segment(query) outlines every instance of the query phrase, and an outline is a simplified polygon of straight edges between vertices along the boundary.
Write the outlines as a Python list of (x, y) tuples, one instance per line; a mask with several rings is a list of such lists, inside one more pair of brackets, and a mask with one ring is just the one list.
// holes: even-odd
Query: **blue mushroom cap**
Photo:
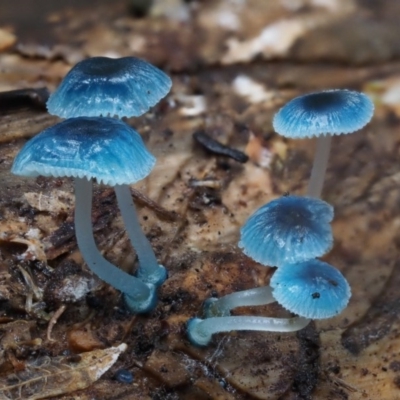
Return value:
[(134, 378), (132, 372), (126, 369), (120, 369), (115, 373), (114, 378), (115, 380), (122, 383), (130, 384), (133, 382)]
[(337, 269), (326, 263), (315, 259), (295, 264), (286, 264), (277, 269), (271, 279), (270, 284), (273, 289), (273, 296), (283, 307), (296, 314), (303, 317), (313, 319), (321, 319), (333, 317), (341, 312), (347, 305), (351, 295), (351, 290), (347, 281), (344, 277)]
[(333, 218), (333, 210), (332, 206), (320, 199), (295, 196), (284, 196), (268, 203), (260, 208), (249, 218), (241, 229), (241, 236), (239, 245), (247, 256), (264, 265), (280, 267), (282, 264), (299, 262), (323, 255), (332, 248), (333, 240), (330, 222)]
[(347, 134), (359, 130), (371, 120), (374, 110), (374, 106), (369, 97), (362, 93), (354, 91), (336, 89), (313, 93), (297, 97), (290, 101), (278, 111), (273, 120), (274, 130), (283, 136), (291, 138), (303, 138), (317, 136), (324, 134)]
[(140, 135), (133, 129), (122, 121), (110, 118), (94, 117), (96, 118), (82, 117), (66, 120), (45, 130), (27, 142), (15, 159), (11, 172), (17, 175), (28, 176), (65, 176), (91, 179), (92, 178), (109, 185), (132, 184), (146, 177), (154, 167), (156, 160), (147, 150)]
[(93, 57), (80, 62), (73, 67), (65, 77), (58, 88), (50, 97), (47, 103), (48, 113), (64, 118), (84, 116), (107, 116), (130, 117), (142, 115), (151, 107), (158, 103), (170, 90), (172, 83), (170, 78), (163, 72), (146, 61), (133, 57), (114, 59), (103, 57)]

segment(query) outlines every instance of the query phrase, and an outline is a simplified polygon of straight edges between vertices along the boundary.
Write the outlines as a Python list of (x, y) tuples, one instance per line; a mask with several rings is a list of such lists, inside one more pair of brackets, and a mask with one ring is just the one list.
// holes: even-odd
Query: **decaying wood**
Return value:
[[(38, 0), (28, 16), (3, 1), (0, 8), (0, 91), (19, 91), (12, 107), (0, 107), (0, 379), (22, 398), (41, 398), (36, 389), (32, 395), (18, 390), (29, 390), (24, 381), (8, 379), (20, 370), (27, 375), (44, 354), (49, 363), (67, 363), (69, 368), (34, 369), (39, 381), (54, 389), (43, 394), (69, 400), (72, 389), (76, 399), (282, 399), (400, 399), (399, 246), (400, 50), (398, 37), (400, 6), (391, 0), (375, 2), (349, 0), (315, 1), (207, 1), (153, 0), (154, 8), (139, 10), (138, 0), (107, 2), (103, 0), (50, 2)], [(126, 310), (119, 293), (89, 274), (75, 243), (73, 224), (73, 192), (70, 179), (26, 179), (10, 175), (13, 158), (27, 139), (60, 120), (33, 104), (30, 95), (43, 86), (52, 91), (73, 64), (89, 55), (122, 56), (133, 54), (147, 59), (173, 75), (173, 91), (144, 117), (128, 120), (142, 135), (151, 152), (157, 157), (157, 164), (150, 177), (131, 188), (139, 207), (140, 221), (159, 258), (170, 274), (160, 291), (158, 308), (149, 315), (132, 317)], [(345, 87), (363, 90), (376, 101), (374, 121), (357, 134), (335, 137), (323, 197), (335, 207), (334, 233), (335, 246), (325, 259), (340, 269), (352, 285), (352, 298), (347, 309), (334, 319), (315, 323), (297, 334), (274, 334), (247, 332), (218, 335), (206, 349), (193, 348), (186, 339), (185, 322), (199, 313), (204, 299), (268, 283), (272, 271), (249, 260), (237, 249), (238, 229), (257, 207), (286, 192), (304, 194), (310, 171), (314, 141), (286, 141), (275, 134), (271, 126), (272, 116), (283, 103), (300, 93), (332, 87)], [(112, 190), (98, 185), (94, 196), (93, 221), (97, 244), (110, 261), (130, 272), (136, 267), (135, 255), (126, 236)], [(218, 142), (245, 153), (250, 159), (244, 164), (204, 151), (193, 142), (192, 133), (202, 130)], [(68, 385), (56, 385), (52, 370), (74, 377), (68, 358), (58, 362), (65, 353), (80, 353), (89, 362)], [(89, 379), (90, 354), (114, 358), (102, 370), (103, 378)], [(285, 316), (286, 312), (275, 304), (236, 311), (245, 314)], [(127, 385), (114, 380), (116, 370), (123, 368), (134, 373), (134, 384)], [(46, 328), (52, 313), (68, 304), (51, 331), (52, 342), (46, 340)], [(126, 341), (127, 349), (116, 362), (118, 348), (112, 347)], [(29, 285), (23, 277), (29, 271)], [(80, 365), (72, 354), (71, 362)]]

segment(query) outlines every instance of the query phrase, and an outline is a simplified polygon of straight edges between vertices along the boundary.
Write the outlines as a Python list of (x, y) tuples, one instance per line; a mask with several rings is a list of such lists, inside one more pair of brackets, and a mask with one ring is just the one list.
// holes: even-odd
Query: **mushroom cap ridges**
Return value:
[(335, 135), (352, 133), (362, 128), (371, 120), (374, 109), (374, 104), (368, 96), (360, 92), (340, 89), (336, 89), (313, 93), (297, 97), (291, 100), (276, 113), (273, 120), (273, 126), (276, 132), (286, 137), (293, 138), (303, 138), (330, 134)]
[(273, 289), (273, 296), (283, 307), (296, 314), (303, 317), (313, 319), (319, 319), (330, 318), (340, 313), (347, 305), (351, 295), (351, 290), (349, 284), (340, 271), (328, 264), (316, 259), (293, 264), (285, 264), (276, 270), (271, 279), (270, 284)]
[(134, 117), (142, 115), (151, 107), (158, 103), (169, 92), (172, 85), (171, 79), (161, 70), (147, 62), (135, 57), (127, 57), (116, 59), (101, 57), (94, 57), (82, 61), (75, 65), (65, 77), (58, 88), (50, 97), (47, 103), (48, 113), (64, 118), (84, 116), (103, 116)]
[(133, 129), (122, 121), (111, 118), (95, 117), (82, 117), (68, 119), (45, 130), (27, 142), (15, 159), (12, 168), (12, 173), (24, 176), (63, 176), (93, 179), (112, 186), (120, 184), (132, 184), (146, 177), (154, 167), (156, 160), (149, 152), (145, 146), (140, 135)]
[(280, 267), (282, 263), (292, 263), (304, 261), (325, 254), (333, 245), (332, 229), (330, 223), (333, 218), (333, 207), (324, 201), (320, 199), (289, 195), (276, 199), (264, 205), (251, 215), (241, 229), (241, 236), (239, 244), (245, 254), (263, 265)]

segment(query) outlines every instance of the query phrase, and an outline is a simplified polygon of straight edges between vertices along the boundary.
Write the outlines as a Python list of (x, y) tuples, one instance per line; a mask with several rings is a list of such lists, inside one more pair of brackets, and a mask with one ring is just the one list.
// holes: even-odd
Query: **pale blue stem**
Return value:
[(213, 334), (224, 332), (237, 331), (243, 330), (250, 331), (285, 332), (293, 332), (302, 329), (307, 326), (310, 320), (302, 317), (284, 318), (275, 318), (246, 316), (230, 316), (226, 317), (216, 317), (204, 319), (194, 318), (188, 321), (187, 327), (187, 331), (189, 339), (193, 345), (202, 346), (208, 345), (211, 340)]
[(130, 189), (128, 185), (118, 185), (114, 187), (116, 194), (118, 203), (130, 241), (136, 252), (139, 260), (139, 268), (136, 276), (144, 282), (153, 284), (157, 286), (161, 285), (165, 280), (167, 275), (164, 267), (158, 264), (156, 257), (149, 241), (143, 232), (139, 222), (137, 212), (132, 197)]
[(137, 313), (147, 312), (151, 310), (155, 307), (157, 301), (156, 296), (156, 291), (154, 285), (143, 283), (140, 279), (128, 274), (105, 259), (100, 253), (94, 240), (91, 215), (92, 203), (92, 181), (85, 178), (75, 178), (75, 194), (76, 198), (75, 211), (75, 230), (78, 246), (85, 261), (91, 271), (104, 281), (123, 293), (127, 304), (131, 311)]
[(311, 197), (320, 198), (322, 193), (323, 185), (327, 168), (328, 163), (332, 137), (331, 135), (323, 135), (317, 138), (317, 146), (315, 154), (314, 159), (311, 175), (308, 186), (306, 196)]
[(257, 288), (235, 292), (219, 298), (211, 298), (207, 299), (204, 305), (204, 312), (207, 318), (219, 316), (229, 316), (231, 310), (237, 307), (265, 305), (276, 301), (272, 294), (272, 290), (270, 286), (266, 286)]

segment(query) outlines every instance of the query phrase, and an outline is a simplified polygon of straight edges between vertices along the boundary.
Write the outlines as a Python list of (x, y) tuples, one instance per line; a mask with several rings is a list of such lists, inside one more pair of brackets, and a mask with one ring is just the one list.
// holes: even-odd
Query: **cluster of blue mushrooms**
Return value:
[[(133, 128), (117, 118), (140, 116), (167, 95), (172, 85), (171, 79), (162, 71), (148, 63), (135, 57), (116, 58), (94, 57), (81, 62), (71, 69), (58, 88), (49, 98), (47, 105), (49, 113), (68, 119), (45, 130), (26, 143), (17, 156), (12, 167), (12, 172), (17, 175), (32, 177), (40, 175), (57, 177), (66, 176), (75, 178), (75, 229), (78, 246), (87, 265), (97, 276), (123, 293), (127, 306), (132, 312), (139, 313), (151, 311), (157, 304), (157, 289), (166, 279), (166, 269), (158, 263), (151, 245), (141, 229), (129, 186), (149, 175), (156, 161), (146, 148), (139, 134)], [(125, 272), (107, 261), (98, 250), (93, 236), (91, 220), (92, 196), (92, 183), (94, 179), (104, 184), (113, 186), (129, 238), (138, 255), (139, 265), (136, 277)]]
[[(67, 75), (58, 88), (50, 97), (47, 104), (49, 113), (68, 119), (45, 130), (26, 143), (15, 159), (12, 169), (13, 174), (31, 177), (40, 175), (57, 177), (66, 176), (75, 178), (75, 227), (78, 246), (88, 267), (100, 278), (122, 292), (128, 307), (134, 313), (150, 312), (157, 304), (157, 288), (166, 280), (166, 269), (159, 264), (148, 240), (141, 229), (129, 186), (149, 175), (156, 162), (135, 130), (118, 118), (140, 116), (166, 96), (171, 87), (171, 80), (166, 74), (143, 60), (132, 57), (117, 59), (96, 57), (79, 62)], [(330, 318), (338, 314), (347, 306), (351, 293), (350, 286), (342, 274), (334, 267), (317, 259), (328, 252), (333, 244), (331, 223), (334, 215), (332, 206), (320, 199), (331, 143), (331, 135), (347, 134), (360, 129), (371, 120), (374, 108), (370, 99), (362, 93), (348, 90), (330, 90), (298, 97), (289, 102), (274, 116), (273, 125), (278, 134), (291, 138), (318, 137), (317, 148), (306, 197), (287, 195), (267, 203), (250, 216), (240, 231), (239, 246), (248, 257), (265, 266), (277, 268), (267, 286), (232, 293), (220, 298), (208, 298), (203, 307), (204, 319), (192, 318), (187, 325), (188, 336), (193, 345), (207, 346), (215, 333), (243, 330), (290, 332), (302, 329), (313, 319)], [(131, 242), (138, 256), (139, 266), (136, 276), (128, 274), (106, 260), (99, 251), (94, 240), (91, 223), (92, 193), (92, 180), (114, 187), (119, 207)], [(231, 311), (237, 307), (265, 305), (275, 301), (296, 316), (288, 318), (245, 316), (232, 316)]]
[[(334, 267), (317, 259), (328, 252), (333, 244), (331, 222), (333, 218), (333, 207), (320, 199), (330, 148), (331, 135), (346, 134), (360, 129), (368, 123), (372, 117), (374, 108), (372, 101), (362, 93), (346, 90), (329, 90), (299, 97), (288, 102), (274, 117), (273, 124), (276, 131), (282, 135), (291, 138), (302, 138), (318, 136), (317, 148), (306, 197), (288, 195), (274, 200), (261, 207), (249, 218), (241, 229), (239, 246), (247, 256), (267, 267), (277, 267), (268, 286), (236, 292), (220, 298), (210, 298), (204, 303), (203, 312), (205, 319), (193, 318), (187, 324), (188, 337), (194, 345), (205, 346), (210, 343), (213, 334), (223, 332), (246, 330), (290, 332), (302, 329), (313, 319), (330, 318), (339, 314), (347, 305), (351, 295), (350, 286), (342, 274)], [(275, 318), (248, 316), (231, 316), (231, 310), (237, 307), (265, 305), (275, 301), (296, 316), (291, 318)]]

